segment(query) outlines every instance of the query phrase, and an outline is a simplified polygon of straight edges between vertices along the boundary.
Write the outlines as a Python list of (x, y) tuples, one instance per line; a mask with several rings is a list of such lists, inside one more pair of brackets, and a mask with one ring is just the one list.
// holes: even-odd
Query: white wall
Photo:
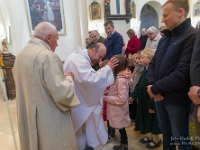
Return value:
[[(126, 42), (126, 45), (129, 39), (126, 33), (128, 29), (132, 28), (132, 30), (133, 28), (138, 36), (139, 36), (140, 18), (140, 12), (142, 8), (145, 4), (148, 4), (154, 7), (158, 14), (159, 22), (159, 26), (163, 25), (161, 22), (162, 17), (161, 14), (161, 6), (167, 1), (165, 0), (156, 0), (152, 1), (146, 0), (134, 0), (134, 1), (136, 5), (136, 19), (132, 19), (131, 18), (130, 23), (126, 24), (125, 20), (121, 20), (113, 21), (115, 25), (115, 29), (123, 36), (125, 44)], [(88, 31), (97, 29), (103, 37), (107, 37), (106, 36), (103, 25), (104, 23), (104, 0), (96, 0), (96, 2), (100, 3), (101, 7), (101, 9), (102, 19), (96, 20), (91, 20), (90, 18), (90, 14), (89, 9), (87, 9), (88, 17)], [(110, 7), (111, 5), (111, 14), (117, 14), (116, 7), (116, 2), (115, 0), (111, 0)], [(121, 14), (125, 14), (125, 0), (120, 0), (120, 10)], [(89, 5), (94, 1), (92, 0), (85, 0), (87, 1), (86, 5), (88, 6), (85, 8), (89, 8)]]
[[(63, 0), (64, 14), (66, 29), (66, 33), (68, 33), (64, 36), (59, 36), (58, 45), (56, 49), (55, 54), (56, 52), (61, 59), (61, 60), (65, 60), (70, 53), (75, 50), (76, 46), (77, 45), (81, 45), (84, 43), (82, 39), (83, 31), (88, 30), (83, 28), (88, 26), (86, 25), (87, 19), (84, 23), (84, 18), (86, 18), (86, 14), (83, 0)], [(24, 0), (19, 0), (15, 1), (11, 0), (0, 0), (0, 7), (2, 11), (2, 14), (5, 24), (6, 27), (10, 25), (11, 25), (11, 38), (12, 42), (9, 46), (9, 50), (15, 55), (17, 55), (27, 43), (29, 41), (30, 37), (29, 28), (26, 13), (26, 9)], [(79, 9), (80, 6), (83, 9)], [(82, 18), (81, 22), (80, 18)]]
[[(88, 31), (97, 29), (102, 36), (106, 37), (103, 24), (104, 24), (104, 0), (96, 0), (101, 6), (101, 19), (97, 20), (91, 20), (90, 17), (89, 5), (94, 1), (92, 0), (62, 0), (63, 2), (65, 23), (66, 27), (66, 36), (60, 36), (58, 42), (59, 45), (55, 51), (61, 59), (61, 60), (65, 60), (70, 53), (75, 50), (77, 44), (78, 45), (85, 46), (85, 38), (88, 37)], [(29, 28), (26, 14), (25, 0), (0, 0), (0, 9), (2, 13), (3, 19), (2, 17), (3, 21), (6, 31), (8, 26), (11, 26), (11, 43), (9, 46), (9, 50), (15, 55), (17, 55), (27, 43), (30, 38)], [(161, 7), (167, 0), (151, 0), (153, 1), (145, 0), (135, 0), (136, 8), (136, 19), (132, 19), (128, 24), (123, 20), (114, 21), (115, 29), (120, 33), (121, 33), (124, 38), (126, 45), (129, 39), (126, 34), (126, 31), (131, 28), (135, 29), (137, 34), (138, 33), (137, 29), (139, 28), (139, 24), (140, 12), (142, 8), (146, 3), (154, 7), (158, 14), (159, 20), (159, 26), (162, 25), (161, 20), (162, 18)], [(191, 12), (189, 16), (192, 20), (192, 24), (195, 26), (198, 21), (200, 21), (200, 17), (193, 17), (193, 6), (198, 0), (190, 0)], [(121, 10), (122, 13), (126, 13), (125, 12), (124, 0), (120, 0)], [(113, 6), (115, 1), (111, 0), (111, 7), (117, 7)]]

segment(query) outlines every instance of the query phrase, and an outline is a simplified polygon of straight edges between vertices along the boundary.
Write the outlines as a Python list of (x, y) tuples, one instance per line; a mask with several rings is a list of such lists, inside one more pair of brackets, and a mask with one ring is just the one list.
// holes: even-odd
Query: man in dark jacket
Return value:
[(193, 150), (190, 142), (188, 125), (189, 127), (189, 114), (191, 107), (191, 101), (187, 94), (189, 90), (190, 86), (190, 64), (193, 48), (194, 43), (196, 36), (196, 31), (191, 25), (191, 20), (186, 18), (189, 11), (189, 4), (188, 0), (168, 0), (163, 6), (163, 17), (162, 21), (166, 24), (166, 29), (164, 32), (165, 36), (161, 39), (158, 45), (156, 53), (150, 64), (148, 68), (148, 92), (150, 96), (154, 98), (158, 117), (159, 123), (160, 128), (163, 135), (163, 150), (176, 150), (176, 144), (179, 150)]
[(111, 20), (107, 20), (104, 24), (105, 31), (107, 35), (107, 37), (104, 42), (104, 43), (106, 47), (106, 51), (107, 49), (106, 55), (103, 59), (103, 60), (108, 59), (109, 59), (113, 56), (119, 54), (123, 53), (122, 52), (123, 41), (123, 37), (116, 31), (115, 30), (114, 24)]
[(145, 48), (148, 37), (146, 28), (142, 28), (141, 31), (141, 35), (139, 39), (141, 44), (140, 46), (140, 50), (143, 50)]
[(104, 43), (104, 38), (101, 36), (100, 35), (98, 31), (97, 30), (93, 30), (92, 32), (91, 30), (91, 38), (93, 43), (92, 44), (96, 42), (99, 42)]
[[(194, 47), (192, 57), (190, 69), (190, 75), (192, 86), (188, 94), (195, 105), (196, 105), (194, 109), (194, 120), (196, 127), (196, 133), (197, 137), (200, 137), (200, 58), (200, 30), (198, 30), (197, 36)], [(198, 142), (199, 140), (200, 139), (195, 139), (195, 142)], [(198, 144), (198, 148), (200, 149), (200, 144)]]

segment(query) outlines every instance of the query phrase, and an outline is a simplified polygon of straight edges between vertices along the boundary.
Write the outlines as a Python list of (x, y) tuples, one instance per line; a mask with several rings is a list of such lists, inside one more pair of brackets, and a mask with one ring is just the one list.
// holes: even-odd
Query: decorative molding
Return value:
[(125, 20), (127, 24), (128, 22), (129, 24), (131, 17), (132, 19), (132, 14), (128, 14), (122, 15), (118, 14), (116, 15), (105, 15), (105, 18), (109, 20)]
[[(110, 14), (110, 0), (105, 0), (105, 19), (108, 20), (125, 20), (127, 24), (128, 23), (130, 22), (130, 19), (132, 19), (132, 16), (130, 4), (131, 0), (125, 0), (125, 2), (126, 14), (113, 14), (115, 15)], [(120, 0), (116, 1), (117, 5), (117, 13), (119, 13), (120, 9), (120, 5), (119, 1)]]

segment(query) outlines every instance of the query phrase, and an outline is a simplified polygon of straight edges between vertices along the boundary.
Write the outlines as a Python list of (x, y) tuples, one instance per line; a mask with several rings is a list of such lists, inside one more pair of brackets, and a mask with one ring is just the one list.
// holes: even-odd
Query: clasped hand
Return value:
[(156, 101), (161, 101), (165, 98), (160, 94), (158, 94), (154, 95), (151, 90), (151, 86), (153, 85), (148, 85), (147, 87), (147, 91), (150, 97), (154, 99)]

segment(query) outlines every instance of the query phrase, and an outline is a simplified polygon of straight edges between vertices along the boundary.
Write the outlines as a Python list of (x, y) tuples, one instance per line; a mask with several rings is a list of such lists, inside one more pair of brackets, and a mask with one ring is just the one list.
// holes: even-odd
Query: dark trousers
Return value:
[(107, 121), (108, 133), (108, 138), (109, 136), (113, 138), (115, 135), (115, 128), (113, 128), (109, 125), (109, 121)]
[(176, 145), (178, 146), (178, 150), (192, 150), (192, 147), (190, 143), (189, 130), (189, 114), (191, 109), (191, 105), (183, 106), (173, 106), (169, 105), (159, 102), (155, 102), (157, 113), (160, 129), (163, 135), (163, 150), (176, 150)]
[(122, 129), (118, 129), (120, 133), (121, 144), (128, 144), (128, 140), (125, 128), (120, 128)]

